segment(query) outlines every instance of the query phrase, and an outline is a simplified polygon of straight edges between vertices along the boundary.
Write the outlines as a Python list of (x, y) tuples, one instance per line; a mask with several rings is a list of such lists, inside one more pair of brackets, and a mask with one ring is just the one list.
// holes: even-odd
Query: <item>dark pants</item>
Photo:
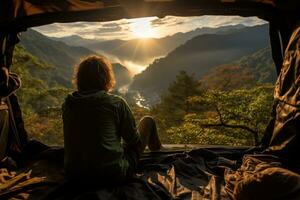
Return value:
[(139, 159), (141, 156), (147, 145), (151, 151), (156, 151), (160, 150), (161, 146), (161, 143), (158, 134), (156, 124), (153, 118), (149, 116), (144, 116), (140, 121), (138, 127), (138, 131), (140, 135), (140, 140), (137, 145), (132, 146), (128, 146), (124, 148), (125, 157), (129, 163), (130, 166), (128, 170), (128, 176), (132, 176), (136, 170)]

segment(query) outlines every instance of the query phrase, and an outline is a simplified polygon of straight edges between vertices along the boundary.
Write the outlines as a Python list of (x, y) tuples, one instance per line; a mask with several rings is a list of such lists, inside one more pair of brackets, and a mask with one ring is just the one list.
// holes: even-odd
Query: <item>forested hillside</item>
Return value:
[[(73, 69), (75, 65), (79, 63), (81, 59), (89, 55), (97, 55), (96, 53), (88, 49), (81, 47), (70, 46), (62, 42), (53, 40), (33, 30), (29, 29), (28, 31), (22, 34), (21, 45), (29, 52), (44, 62), (52, 64), (55, 69), (56, 76), (56, 81), (62, 85), (66, 87), (71, 87), (71, 81), (73, 74)], [(131, 79), (131, 74), (126, 67), (118, 63), (114, 63), (113, 67), (115, 71), (116, 79), (119, 83), (117, 86), (122, 86), (130, 83)]]
[(180, 70), (184, 70), (190, 73), (194, 73), (197, 79), (202, 77), (214, 67), (216, 66), (234, 62), (244, 56), (252, 54), (261, 49), (269, 46), (268, 32), (267, 25), (259, 25), (261, 26), (248, 27), (225, 34), (207, 34), (198, 36), (188, 41), (171, 52), (165, 57), (154, 61), (145, 71), (135, 76), (130, 89), (142, 91), (146, 94), (152, 95), (154, 93), (161, 93), (165, 91), (170, 83), (174, 81)]
[(71, 90), (61, 85), (59, 80), (57, 81), (57, 76), (56, 69), (51, 65), (42, 61), (28, 52), (21, 46), (17, 46), (15, 50), (14, 59), (12, 70), (20, 76), (22, 81), (22, 87), (17, 92), (21, 108), (22, 108), (25, 125), (30, 137), (37, 139), (51, 145), (63, 145), (62, 125), (60, 113), (62, 101)]
[(242, 57), (242, 58), (235, 62), (235, 64), (240, 66), (243, 68), (247, 68), (251, 70), (254, 75), (255, 79), (260, 83), (275, 83), (276, 79), (277, 79), (276, 68), (273, 59), (272, 60), (271, 49), (269, 48), (264, 48), (252, 54), (247, 56)]
[(276, 80), (276, 69), (274, 63), (272, 59), (271, 52), (270, 48), (264, 48), (252, 54), (245, 56), (238, 60), (228, 64), (217, 66), (211, 69), (201, 80), (204, 87), (225, 90), (229, 90), (234, 88), (238, 88), (242, 86), (250, 88), (256, 83), (267, 83), (274, 84)]
[(73, 66), (80, 60), (80, 58), (94, 53), (87, 49), (80, 47), (73, 47), (69, 46), (62, 42), (54, 41), (37, 32), (33, 30), (29, 29), (29, 30), (23, 33), (21, 39), (21, 45), (29, 52), (34, 55), (41, 60), (48, 63), (52, 64), (56, 69), (61, 79), (60, 83), (66, 86), (71, 86), (72, 70)]

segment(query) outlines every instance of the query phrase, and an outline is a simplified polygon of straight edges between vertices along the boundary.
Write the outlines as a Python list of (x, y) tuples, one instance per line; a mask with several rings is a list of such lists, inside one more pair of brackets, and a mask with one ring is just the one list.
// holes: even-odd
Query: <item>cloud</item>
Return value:
[(102, 27), (107, 28), (119, 27), (123, 27), (130, 24), (130, 22), (126, 21), (121, 21), (117, 22), (109, 22), (101, 23)]
[(63, 23), (56, 23), (45, 26), (38, 27), (34, 28), (36, 30), (48, 36), (59, 37), (61, 37), (73, 35), (78, 35), (84, 38), (91, 39), (97, 39), (101, 40), (116, 39), (120, 36), (121, 36), (127, 40), (130, 34), (128, 30), (129, 30), (129, 22), (125, 22), (121, 20), (119, 21), (121, 22), (108, 22), (104, 23), (96, 22), (85, 22), (67, 23), (61, 24)]
[(231, 25), (242, 24), (247, 26), (251, 26), (260, 24), (265, 23), (264, 21), (256, 17), (249, 17), (231, 16), (203, 16), (201, 17), (191, 18), (190, 23), (196, 26), (205, 27), (203, 26), (211, 27), (215, 27)]
[[(134, 37), (132, 33), (132, 27), (136, 22), (140, 22), (141, 19), (122, 19), (117, 21), (107, 22), (87, 22), (65, 23), (56, 23), (45, 26), (38, 27), (34, 28), (36, 30), (48, 36), (61, 37), (73, 35), (78, 35), (84, 38), (91, 39), (103, 40), (124, 39), (131, 39)], [(252, 26), (264, 23), (266, 22), (255, 17), (226, 16), (209, 16), (187, 17), (183, 17), (167, 16), (163, 18), (151, 17), (142, 19), (146, 21), (150, 23), (155, 32), (159, 33), (159, 37), (163, 37), (174, 34), (178, 32), (187, 32), (193, 30), (197, 28), (206, 27), (216, 27), (230, 25), (242, 24), (248, 26)]]
[(155, 19), (151, 21), (151, 26), (155, 27), (164, 25), (168, 23), (168, 22), (169, 21), (164, 18), (157, 18), (159, 19)]
[(117, 23), (106, 23), (102, 24), (102, 28), (103, 27), (106, 28), (104, 27), (111, 28), (117, 27), (121, 26)]
[(176, 25), (182, 24), (187, 21), (188, 21), (188, 18), (186, 17), (177, 17), (171, 16), (167, 16), (163, 18), (158, 18), (151, 21), (151, 25), (154, 27), (160, 27), (164, 26), (168, 27)]
[(178, 32), (186, 32), (191, 31), (197, 28), (210, 27), (212, 28), (215, 27), (231, 25), (242, 24), (246, 26), (252, 26), (264, 23), (266, 23), (266, 22), (256, 17), (252, 17), (228, 16), (209, 16), (187, 17), (181, 17), (167, 16), (167, 17), (160, 19), (153, 20), (152, 22), (154, 29), (162, 35), (165, 36), (174, 34)]

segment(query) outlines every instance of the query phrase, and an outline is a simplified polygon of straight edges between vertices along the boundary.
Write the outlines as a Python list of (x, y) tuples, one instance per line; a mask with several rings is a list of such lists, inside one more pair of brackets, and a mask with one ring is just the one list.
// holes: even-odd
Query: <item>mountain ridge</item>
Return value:
[(141, 65), (147, 65), (154, 60), (153, 58), (165, 56), (168, 53), (188, 40), (196, 36), (209, 33), (214, 33), (223, 34), (229, 31), (233, 31), (244, 28), (246, 26), (238, 24), (240, 25), (233, 25), (223, 26), (215, 28), (208, 27), (198, 28), (194, 30), (185, 33), (179, 32), (173, 35), (160, 38), (140, 39), (122, 40), (118, 39), (105, 41), (99, 41), (90, 39), (86, 39), (79, 37), (81, 36), (73, 35), (68, 37), (56, 38), (52, 38), (52, 39), (65, 42), (70, 45), (79, 46), (83, 46), (95, 52), (103, 54), (112, 59), (115, 59), (123, 61), (133, 61)]
[[(21, 44), (27, 51), (41, 60), (52, 65), (55, 68), (56, 74), (59, 80), (59, 84), (60, 84), (66, 87), (71, 87), (71, 81), (73, 77), (73, 70), (74, 66), (80, 62), (80, 59), (90, 55), (100, 55), (90, 50), (83, 47), (70, 46), (60, 41), (55, 41), (47, 37), (36, 31), (29, 29), (28, 31), (22, 34), (21, 40)], [(120, 87), (123, 85), (129, 84), (132, 76), (128, 69), (124, 66), (118, 63), (113, 63), (113, 69), (116, 73), (115, 72), (116, 79), (119, 83), (116, 87)]]
[[(268, 29), (268, 25), (259, 25), (252, 27), (248, 27), (226, 34), (221, 35), (215, 34), (206, 34), (198, 36), (188, 41), (184, 44), (171, 51), (167, 56), (156, 60), (145, 69), (142, 73), (135, 75), (132, 85), (129, 87), (133, 90), (136, 90), (151, 94), (158, 92), (161, 93), (166, 90), (170, 83), (175, 79), (176, 75), (180, 70), (184, 70), (190, 73), (194, 73), (199, 80), (203, 76), (212, 68), (219, 65), (233, 62), (243, 56), (245, 56), (255, 52), (261, 49), (269, 46)], [(164, 75), (168, 73), (168, 77)]]

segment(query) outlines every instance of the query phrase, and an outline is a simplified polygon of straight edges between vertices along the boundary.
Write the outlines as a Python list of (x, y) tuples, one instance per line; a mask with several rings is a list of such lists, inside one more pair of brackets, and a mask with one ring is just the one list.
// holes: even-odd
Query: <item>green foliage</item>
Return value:
[(187, 113), (191, 112), (193, 108), (188, 100), (188, 98), (194, 95), (200, 94), (201, 92), (200, 86), (199, 82), (195, 79), (193, 75), (188, 75), (186, 71), (180, 71), (178, 75), (176, 76), (176, 80), (172, 83), (168, 89), (167, 93), (162, 97), (161, 103), (153, 108), (153, 112), (159, 112), (160, 114), (159, 118), (162, 120), (166, 119), (166, 126), (173, 124), (177, 124), (181, 123), (183, 118)]
[(166, 143), (187, 144), (192, 144), (215, 145), (225, 145), (236, 146), (247, 145), (250, 143), (247, 143), (247, 138), (240, 137), (236, 137), (233, 135), (227, 134), (227, 132), (223, 132), (221, 129), (218, 133), (216, 130), (212, 129), (207, 129), (203, 128), (196, 123), (194, 118), (195, 116), (198, 120), (197, 116), (192, 114), (187, 116), (185, 122), (180, 125), (181, 126), (172, 127), (166, 131), (169, 136), (169, 141)]
[[(151, 109), (151, 113), (156, 117), (160, 136), (164, 143), (204, 144), (237, 145), (257, 145), (262, 137), (266, 126), (269, 120), (273, 98), (273, 86), (270, 84), (259, 84), (250, 78), (246, 79), (247, 75), (245, 72), (243, 80), (234, 80), (238, 78), (239, 69), (233, 72), (231, 67), (227, 74), (224, 67), (218, 75), (213, 77), (216, 82), (206, 82), (207, 78), (201, 80), (202, 85), (192, 76), (183, 71), (178, 74), (176, 79), (170, 86), (167, 93), (162, 98), (161, 103)], [(232, 83), (224, 87), (227, 77), (234, 78)], [(204, 82), (207, 84), (203, 87)]]
[(250, 88), (256, 85), (257, 83), (255, 79), (254, 74), (248, 69), (242, 68), (241, 66), (235, 65), (224, 65), (226, 66), (221, 66), (217, 67), (201, 79), (201, 81), (206, 88), (209, 89), (219, 89), (217, 90), (227, 91), (240, 88)]
[(29, 137), (32, 138), (36, 139), (44, 143), (50, 145), (61, 146), (64, 144), (63, 143), (62, 121), (60, 115), (54, 116), (42, 116), (37, 114), (33, 112), (24, 112), (24, 118), (27, 132), (29, 133)]
[(273, 95), (272, 97), (273, 86), (269, 85), (265, 85), (247, 89), (240, 89), (229, 91), (209, 90), (201, 95), (190, 97), (189, 100), (191, 104), (199, 104), (204, 106), (206, 108), (199, 112), (189, 113), (185, 115), (183, 123), (178, 126), (172, 127), (166, 131), (170, 136), (170, 143), (188, 143), (211, 144), (236, 145), (257, 145), (263, 134), (270, 117)]
[(194, 77), (194, 75), (188, 75), (186, 71), (181, 71), (176, 77), (176, 79), (170, 86), (166, 94), (162, 96), (160, 103), (155, 106), (151, 109), (151, 115), (155, 117), (158, 125), (158, 129), (161, 138), (164, 143), (173, 142), (173, 140), (169, 138), (167, 131), (170, 127), (176, 126), (181, 124), (185, 115), (189, 113), (194, 111), (195, 109), (192, 104), (187, 100), (194, 95), (200, 95), (202, 92), (200, 84)]
[[(152, 115), (156, 119), (160, 136), (163, 143), (205, 144), (220, 145), (252, 145), (257, 144), (263, 134), (269, 119), (273, 96), (273, 86), (269, 84), (261, 84), (262, 81), (257, 80), (248, 66), (254, 66), (254, 64), (242, 60), (240, 66), (236, 65), (228, 66), (220, 68), (216, 68), (215, 72), (205, 77), (199, 81), (193, 76), (182, 70), (176, 77), (176, 80), (170, 85), (168, 91), (161, 97), (161, 102), (149, 110), (136, 105), (133, 97), (128, 94), (123, 95), (128, 101), (137, 121), (146, 115)], [(25, 124), (30, 136), (50, 145), (63, 145), (63, 138), (61, 114), (61, 105), (67, 95), (72, 90), (61, 85), (56, 76), (56, 68), (41, 61), (27, 52), (22, 46), (17, 46), (14, 61), (13, 71), (20, 75), (22, 79), (22, 87), (17, 93), (22, 107)], [(116, 91), (117, 95), (122, 95)]]
[(241, 66), (242, 68), (250, 70), (258, 83), (275, 83), (277, 77), (274, 63), (272, 59), (271, 50), (270, 48), (264, 48), (252, 54), (247, 56), (242, 57), (242, 58), (235, 62), (235, 64)]
[(14, 61), (12, 71), (20, 76), (22, 83), (22, 87), (17, 92), (20, 104), (23, 112), (23, 116), (26, 128), (29, 134), (29, 137), (37, 139), (47, 144), (54, 145), (62, 145), (63, 143), (62, 123), (61, 116), (61, 105), (65, 97), (71, 90), (59, 85), (52, 76), (55, 76), (55, 67), (41, 61), (37, 58), (30, 54), (21, 46), (17, 46), (15, 50)]

